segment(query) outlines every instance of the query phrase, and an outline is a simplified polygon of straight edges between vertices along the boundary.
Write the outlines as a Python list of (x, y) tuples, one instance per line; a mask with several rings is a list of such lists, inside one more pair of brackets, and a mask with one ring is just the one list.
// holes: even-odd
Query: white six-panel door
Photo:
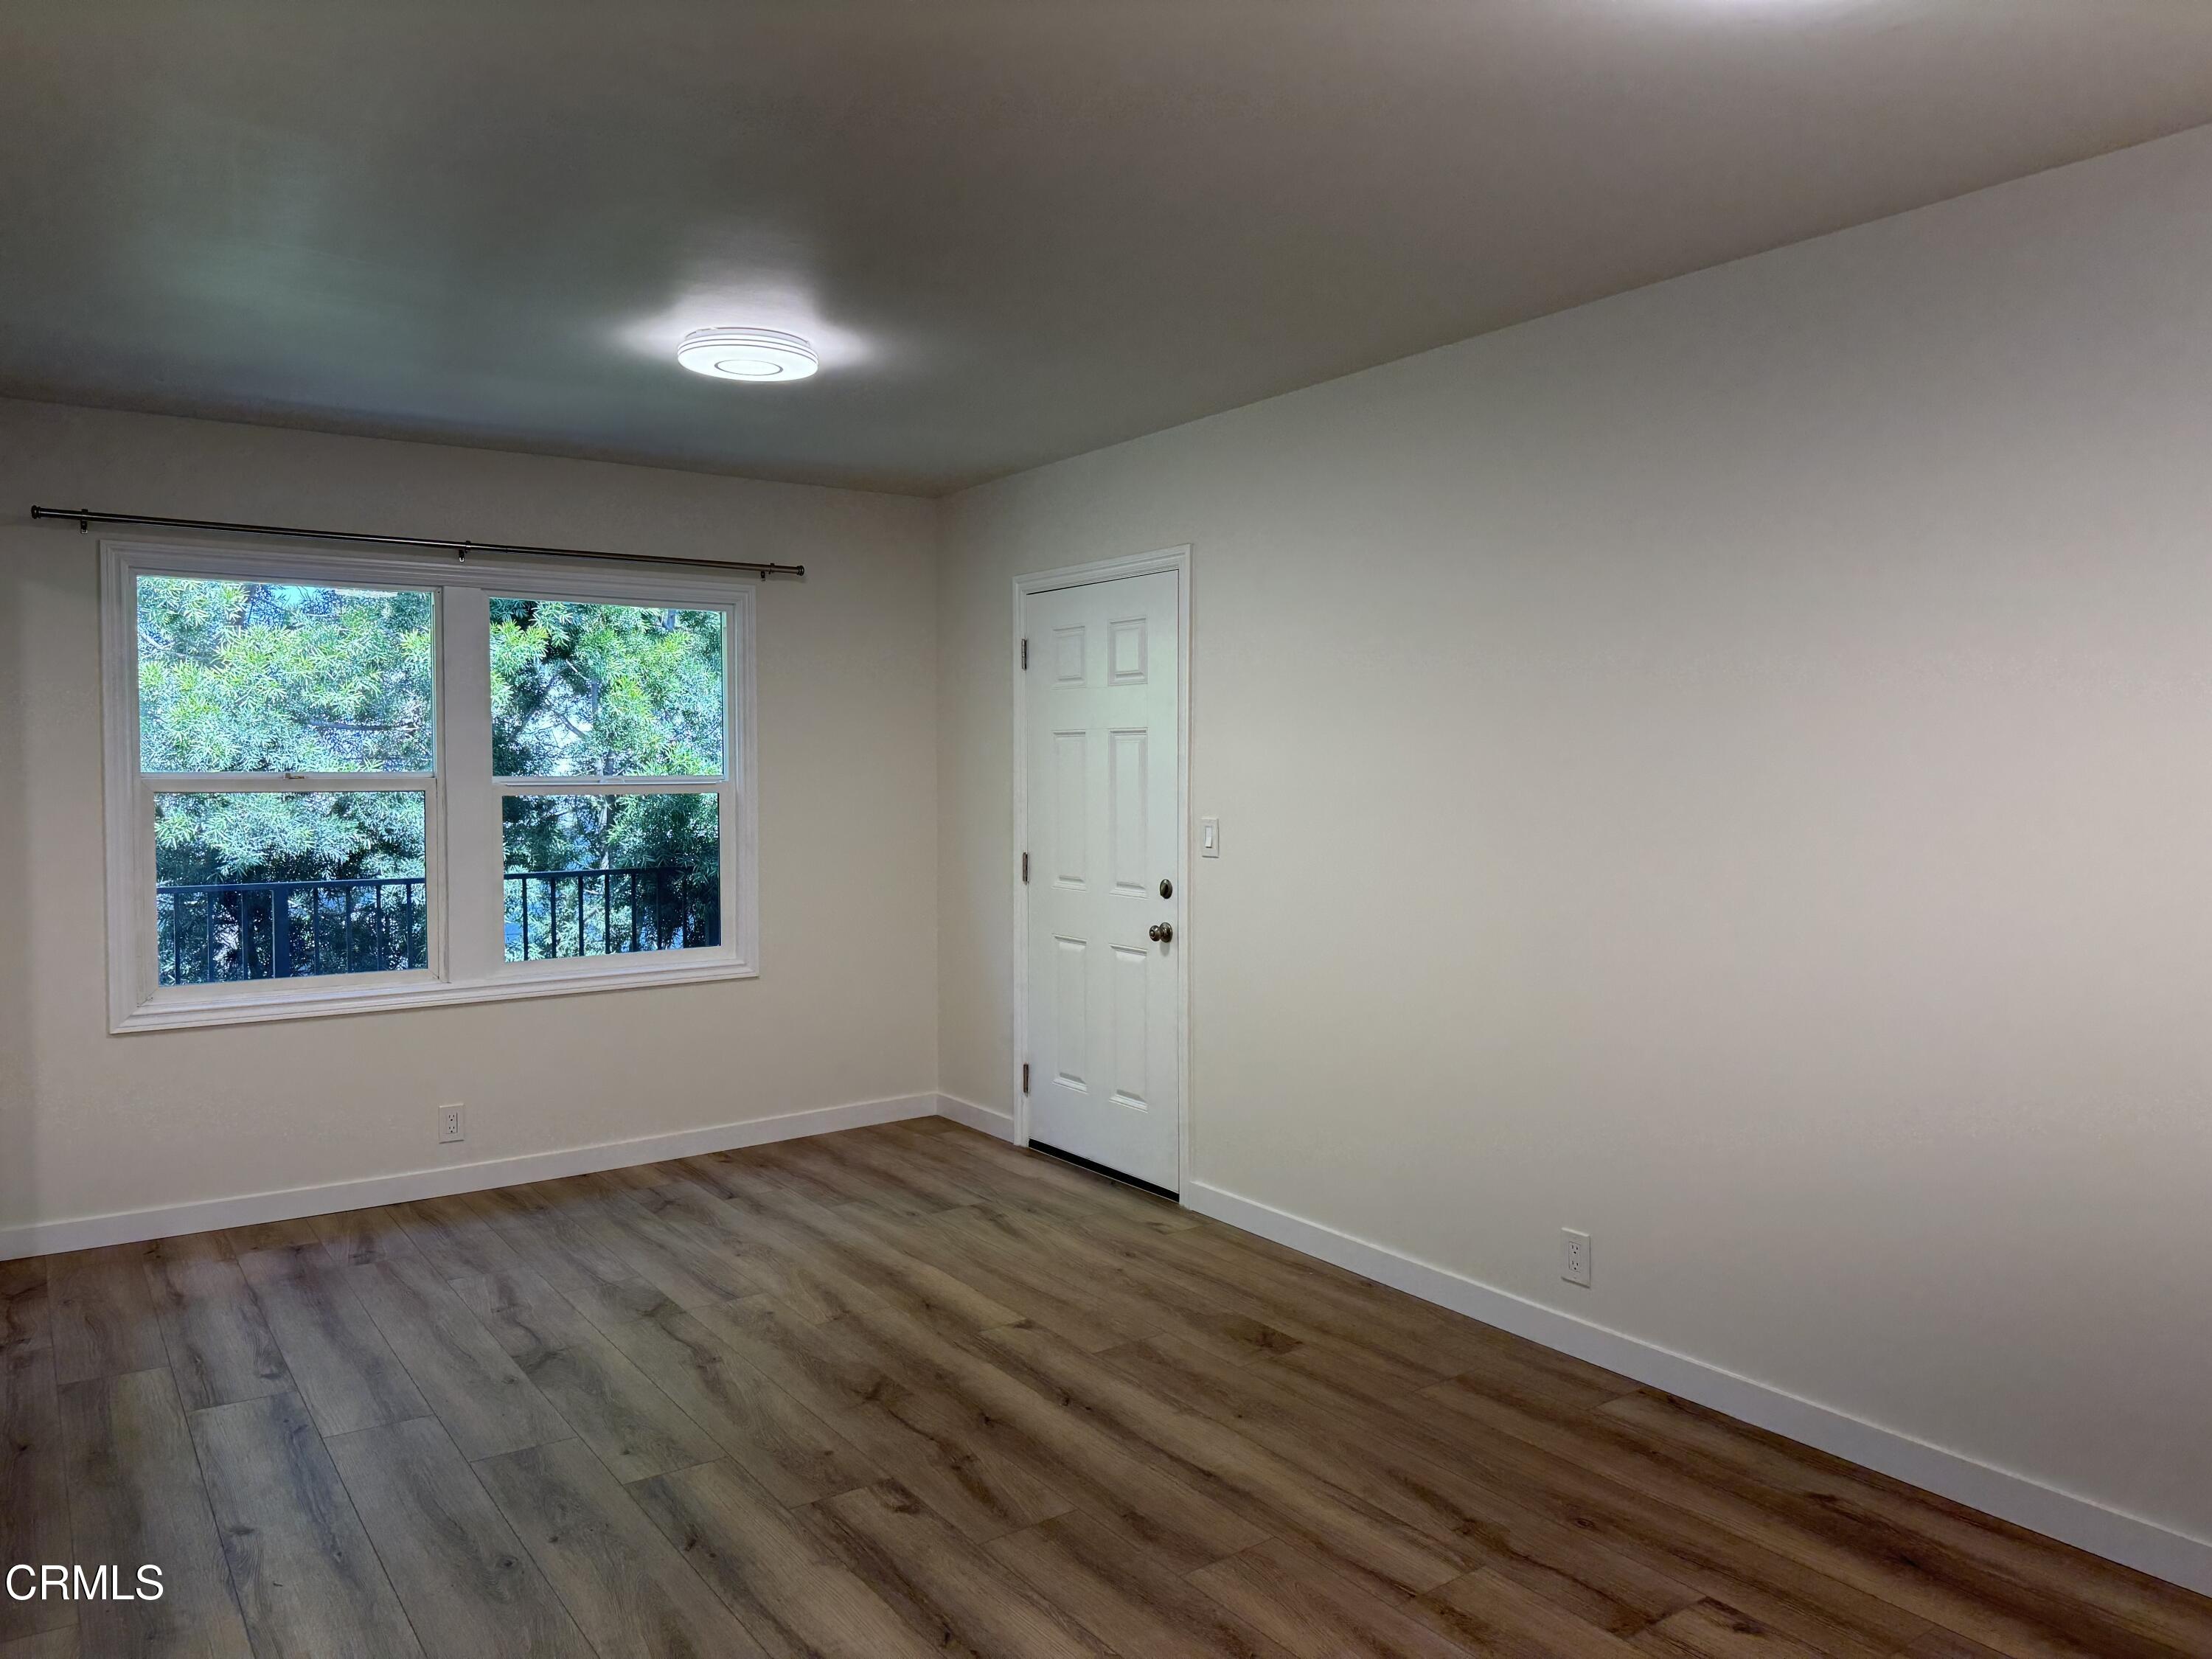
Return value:
[(1174, 1192), (1180, 1188), (1179, 999), (1176, 957), (1182, 941), (1152, 933), (1177, 927), (1182, 911), (1178, 869), (1178, 573), (1166, 570), (1028, 595), (1024, 611), (1029, 665), (1024, 672), (1027, 853), (1026, 1011), (1030, 1139)]

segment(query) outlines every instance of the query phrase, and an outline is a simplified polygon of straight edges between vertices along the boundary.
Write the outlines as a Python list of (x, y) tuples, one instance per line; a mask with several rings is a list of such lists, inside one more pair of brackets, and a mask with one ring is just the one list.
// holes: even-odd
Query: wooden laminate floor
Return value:
[(0, 1601), (0, 1659), (152, 1655), (756, 1656), (1158, 1656), (1800, 1659), (2158, 1659), (2212, 1655), (2212, 1604), (944, 1121), (927, 1120), (597, 1176), (0, 1266), (0, 1562), (160, 1564), (167, 1591), (158, 1601)]

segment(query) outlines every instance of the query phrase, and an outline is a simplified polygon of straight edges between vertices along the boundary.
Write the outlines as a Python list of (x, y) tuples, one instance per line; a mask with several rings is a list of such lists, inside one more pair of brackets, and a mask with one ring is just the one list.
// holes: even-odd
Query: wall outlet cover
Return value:
[(1591, 1239), (1588, 1232), (1564, 1227), (1561, 1231), (1561, 1277), (1566, 1281), (1586, 1288), (1591, 1285)]
[(439, 1107), (439, 1140), (441, 1144), (461, 1142), (465, 1139), (462, 1104), (452, 1103)]

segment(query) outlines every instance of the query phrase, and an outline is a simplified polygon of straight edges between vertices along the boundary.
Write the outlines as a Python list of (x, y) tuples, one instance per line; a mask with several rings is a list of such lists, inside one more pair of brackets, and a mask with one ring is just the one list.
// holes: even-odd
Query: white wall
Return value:
[[(941, 607), (940, 1047), (948, 1093), (1011, 1105), (1010, 578), (1016, 571), (1194, 544), (1193, 812), (1223, 819), (1224, 856), (1194, 865), (1188, 930), (1197, 1178), (2118, 1510), (2212, 1538), (2212, 131), (2203, 131), (1493, 335), (975, 489), (947, 504)], [(1559, 1280), (1560, 1226), (1594, 1232), (1595, 1289)]]
[[(638, 468), (19, 403), (0, 403), (0, 1237), (15, 1227), (510, 1157), (931, 1091), (934, 1084), (934, 521), (927, 502)], [(757, 598), (763, 974), (759, 979), (195, 1031), (108, 1036), (104, 1001), (96, 535), (22, 516), (32, 501), (197, 517), (806, 563), (806, 580), (763, 584)], [(471, 1139), (457, 1148), (434, 1145), (434, 1105), (465, 1101)]]

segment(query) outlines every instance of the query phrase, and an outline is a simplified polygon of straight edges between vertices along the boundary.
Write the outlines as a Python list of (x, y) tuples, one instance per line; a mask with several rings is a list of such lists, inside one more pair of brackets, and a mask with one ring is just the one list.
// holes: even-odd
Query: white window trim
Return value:
[[(115, 1033), (238, 1024), (758, 976), (757, 793), (752, 583), (737, 572), (725, 579), (652, 569), (556, 570), (524, 558), (338, 554), (226, 544), (104, 541), (101, 545), (103, 755), (110, 1030)], [(424, 793), (429, 968), (418, 970), (175, 988), (158, 984), (151, 796), (159, 788), (140, 771), (136, 586), (142, 574), (437, 590), (436, 774), (225, 775), (222, 787), (233, 791), (417, 787)], [(489, 598), (513, 596), (713, 609), (725, 611), (726, 769), (720, 780), (581, 778), (528, 783), (532, 793), (614, 793), (637, 788), (715, 793), (720, 797), (722, 945), (653, 953), (506, 963), (500, 940), (503, 866), (499, 799), (512, 781), (490, 775), (489, 653), (458, 642), (488, 637)], [(480, 873), (474, 884), (453, 878), (470, 866)]]

